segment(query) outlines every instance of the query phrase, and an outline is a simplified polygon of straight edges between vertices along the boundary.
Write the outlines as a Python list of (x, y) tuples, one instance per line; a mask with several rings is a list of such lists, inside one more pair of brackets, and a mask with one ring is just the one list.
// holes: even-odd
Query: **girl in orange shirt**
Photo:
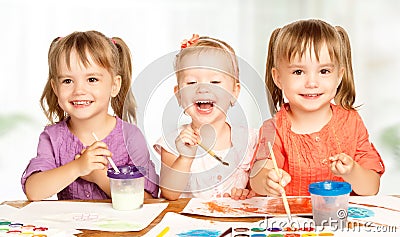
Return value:
[[(360, 116), (353, 105), (355, 98), (355, 90), (351, 60), (351, 53), (348, 35), (342, 27), (334, 27), (324, 21), (311, 19), (297, 21), (275, 30), (271, 35), (266, 66), (266, 76), (265, 81), (272, 98), (271, 108), (271, 114), (275, 114), (274, 118), (264, 122), (260, 130), (260, 139), (255, 154), (255, 160), (252, 168), (250, 183), (253, 190), (260, 195), (278, 196), (285, 190), (287, 195), (309, 195), (308, 185), (313, 182), (328, 180), (345, 181), (351, 184), (354, 192), (359, 195), (373, 195), (378, 193), (380, 184), (380, 177), (384, 171), (384, 166), (380, 156), (368, 139), (368, 132)], [(274, 170), (267, 143), (271, 142), (280, 172), (279, 176)]]

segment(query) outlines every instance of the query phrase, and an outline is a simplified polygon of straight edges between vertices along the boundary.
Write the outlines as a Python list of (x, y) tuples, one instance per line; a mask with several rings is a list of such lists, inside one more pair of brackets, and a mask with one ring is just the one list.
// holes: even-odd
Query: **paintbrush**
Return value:
[(232, 227), (229, 227), (229, 228), (218, 236), (219, 237), (226, 237), (227, 235), (232, 233)]
[[(287, 198), (285, 190), (283, 188), (282, 197), (282, 198), (285, 210), (288, 217), (289, 223), (292, 223), (292, 220), (291, 213)], [(280, 174), (277, 164), (276, 159), (274, 155), (272, 147), (270, 142), (268, 142), (269, 150), (270, 150), (270, 154), (274, 167), (275, 171), (279, 178)]]
[(202, 148), (209, 154), (214, 157), (214, 158), (220, 162), (224, 165), (229, 166), (229, 163), (225, 161), (222, 160), (222, 158), (215, 154), (211, 149), (207, 149), (204, 145), (199, 142), (201, 141), (198, 141), (198, 145)]
[[(111, 158), (112, 157), (107, 157), (108, 160), (112, 167), (116, 173), (120, 173), (120, 171), (115, 164)], [(92, 132), (92, 136), (94, 137), (96, 141), (100, 141), (94, 132)]]

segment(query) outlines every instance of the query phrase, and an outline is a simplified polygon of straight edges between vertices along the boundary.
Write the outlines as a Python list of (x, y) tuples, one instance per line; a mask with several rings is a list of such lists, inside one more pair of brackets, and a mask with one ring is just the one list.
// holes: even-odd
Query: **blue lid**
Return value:
[(330, 181), (321, 181), (323, 182), (319, 182), (311, 183), (309, 186), (309, 192), (312, 194), (324, 196), (335, 196), (342, 195), (350, 193), (352, 189), (350, 184), (346, 182)]
[(145, 169), (142, 167), (137, 167), (133, 165), (125, 165), (123, 166), (118, 166), (118, 168), (120, 172), (114, 172), (116, 171), (112, 168), (109, 168), (107, 171), (107, 175), (109, 178), (118, 179), (131, 179), (143, 177), (145, 174)]

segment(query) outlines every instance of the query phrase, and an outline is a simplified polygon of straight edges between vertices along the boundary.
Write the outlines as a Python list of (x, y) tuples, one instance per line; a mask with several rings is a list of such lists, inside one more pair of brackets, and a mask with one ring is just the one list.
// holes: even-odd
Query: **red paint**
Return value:
[(295, 233), (288, 233), (283, 235), (285, 236), (283, 237), (299, 237), (302, 235)]
[[(312, 207), (311, 198), (309, 197), (288, 197), (288, 203), (290, 207), (290, 210), (292, 214), (311, 214), (312, 212)], [(279, 215), (287, 214), (286, 213), (283, 202), (281, 198), (275, 198), (277, 199), (272, 199), (268, 200), (268, 202), (266, 208), (268, 214)]]
[(260, 209), (259, 208), (251, 207), (247, 207), (243, 208), (238, 208), (238, 210), (241, 210), (247, 212), (258, 213), (256, 212)]
[(303, 231), (310, 232), (315, 230), (315, 228), (311, 227), (303, 227), (305, 228), (301, 228), (298, 230)]
[[(227, 205), (220, 205), (216, 203), (212, 202), (206, 202), (208, 209), (211, 213), (217, 212), (224, 213), (240, 213), (244, 212), (249, 213), (263, 214), (274, 215), (282, 215), (286, 214), (286, 212), (283, 203), (282, 198), (272, 198), (274, 199), (269, 199), (267, 204), (265, 210), (256, 207), (252, 207), (250, 204), (244, 203), (242, 207), (234, 208)], [(310, 197), (288, 197), (288, 201), (292, 214), (312, 214), (312, 206)]]
[(221, 206), (215, 203), (211, 202), (207, 202), (208, 208), (212, 214), (215, 210), (215, 212), (220, 212), (225, 213), (231, 210), (233, 210), (232, 208), (225, 206)]

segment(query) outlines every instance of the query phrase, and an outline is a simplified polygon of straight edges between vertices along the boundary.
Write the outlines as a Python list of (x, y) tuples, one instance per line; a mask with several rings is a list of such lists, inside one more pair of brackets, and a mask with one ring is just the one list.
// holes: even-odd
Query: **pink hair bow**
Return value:
[(187, 40), (188, 39), (184, 39), (181, 43), (181, 49), (183, 49), (188, 47), (195, 43), (199, 40), (199, 35), (197, 34), (193, 34), (191, 39)]

